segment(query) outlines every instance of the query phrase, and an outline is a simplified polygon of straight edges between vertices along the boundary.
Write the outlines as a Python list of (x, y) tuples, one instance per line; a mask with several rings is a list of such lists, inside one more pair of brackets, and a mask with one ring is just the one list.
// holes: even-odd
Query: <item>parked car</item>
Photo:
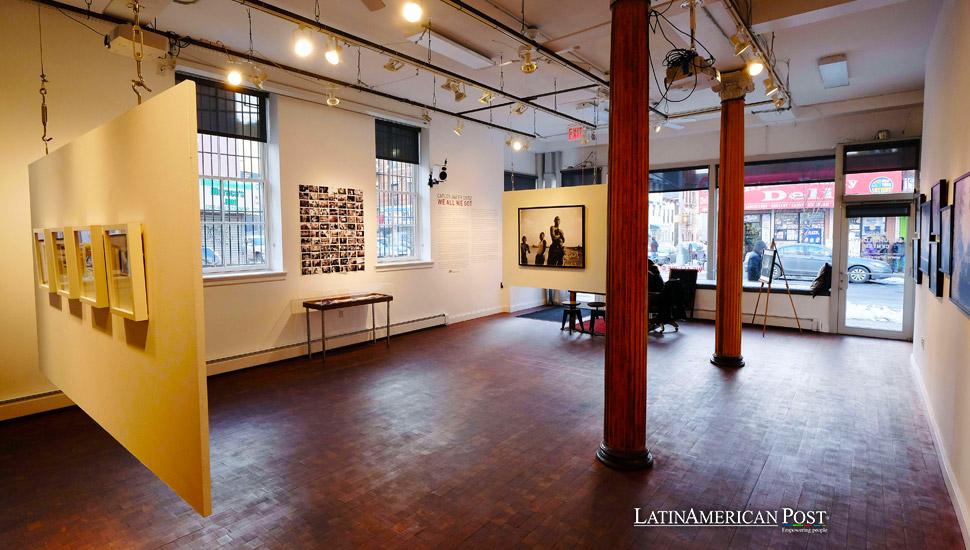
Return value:
[(669, 244), (663, 243), (658, 244), (658, 250), (656, 253), (650, 252), (648, 256), (651, 259), (658, 265), (664, 265), (676, 262), (677, 253), (675, 247)]
[[(694, 259), (702, 264), (707, 260), (706, 244), (701, 242), (693, 241), (682, 241), (679, 245), (683, 252), (686, 262), (689, 263)], [(693, 258), (689, 257), (689, 251), (693, 253)]]
[(202, 247), (202, 257), (203, 267), (210, 267), (221, 266), (221, 259), (218, 253), (217, 253), (212, 249), (208, 247)]
[[(821, 245), (807, 244), (786, 244), (778, 247), (781, 262), (787, 277), (796, 278), (814, 278), (823, 265), (832, 261), (832, 249)], [(850, 283), (862, 283), (887, 278), (893, 275), (892, 267), (886, 262), (877, 259), (849, 256), (847, 264), (847, 272)], [(777, 278), (781, 276), (781, 269), (776, 264), (773, 277)]]

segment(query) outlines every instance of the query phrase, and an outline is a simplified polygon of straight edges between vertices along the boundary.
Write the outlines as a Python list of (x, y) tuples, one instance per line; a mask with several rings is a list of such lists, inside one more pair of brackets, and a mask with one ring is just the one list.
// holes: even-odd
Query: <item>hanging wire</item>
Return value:
[(92, 5), (92, 0), (85, 0), (86, 6), (86, 18), (90, 20), (91, 9)]
[(144, 35), (139, 23), (139, 12), (141, 8), (137, 0), (131, 4), (133, 12), (132, 45), (132, 50), (136, 65), (136, 71), (137, 79), (132, 79), (132, 90), (136, 94), (138, 106), (142, 103), (142, 96), (138, 89), (140, 87), (151, 93), (152, 90), (148, 87), (142, 74), (142, 62), (144, 54)]
[(316, 21), (319, 25), (321, 12), (320, 7), (319, 0), (315, 0), (314, 5), (314, 13)]
[(43, 129), (42, 141), (45, 148), (45, 155), (49, 153), (49, 143), (53, 138), (47, 136), (48, 112), (46, 101), (47, 90), (46, 85), (48, 82), (44, 69), (43, 46), (43, 42), (41, 18), (42, 15), (40, 7), (38, 5), (38, 21), (40, 60), (40, 66), (41, 72), (40, 76), (41, 82), (41, 86), (39, 90), (42, 99), (41, 108), (41, 114)]

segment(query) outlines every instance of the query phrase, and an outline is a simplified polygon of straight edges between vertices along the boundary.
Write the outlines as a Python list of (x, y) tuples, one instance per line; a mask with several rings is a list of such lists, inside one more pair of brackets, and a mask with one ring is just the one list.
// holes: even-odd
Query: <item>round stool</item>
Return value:
[(569, 322), (568, 330), (572, 334), (574, 325), (578, 318), (580, 328), (579, 329), (580, 332), (585, 332), (582, 328), (583, 324), (582, 313), (578, 306), (579, 306), (580, 302), (574, 301), (564, 301), (562, 305), (564, 306), (561, 330), (566, 330), (566, 323)]
[(595, 336), (597, 334), (595, 330), (595, 323), (597, 319), (603, 319), (605, 323), (605, 310), (601, 309), (606, 306), (606, 302), (588, 302), (588, 306), (592, 308), (590, 312), (590, 321), (589, 319), (590, 326), (588, 332), (591, 336)]

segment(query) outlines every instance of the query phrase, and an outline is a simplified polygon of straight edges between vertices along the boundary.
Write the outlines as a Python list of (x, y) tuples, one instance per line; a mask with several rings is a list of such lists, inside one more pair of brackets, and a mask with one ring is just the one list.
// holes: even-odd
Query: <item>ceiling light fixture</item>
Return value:
[(423, 109), (425, 110), (422, 110), (422, 117), (425, 121), (430, 123), (432, 120), (432, 118), (429, 113), (427, 109)]
[(659, 124), (654, 128), (655, 133), (659, 133), (661, 130), (662, 126), (663, 125)]
[(847, 60), (844, 53), (819, 59), (818, 65), (823, 85), (826, 89), (845, 86), (849, 86), (849, 77), (847, 69)]
[(534, 73), (537, 69), (537, 64), (531, 60), (531, 51), (525, 51), (522, 56), (523, 60), (523, 63), (521, 67), (522, 72), (526, 74), (530, 74)]
[(263, 90), (263, 84), (267, 78), (266, 73), (261, 70), (254, 64), (253, 67), (253, 71), (251, 77), (252, 82), (258, 89)]
[(775, 83), (773, 78), (770, 75), (764, 82), (766, 96), (770, 97), (776, 94), (780, 91), (780, 87)]
[(404, 5), (403, 12), (403, 16), (408, 22), (415, 23), (421, 19), (423, 11), (420, 5), (414, 2), (408, 2)]
[(455, 97), (455, 102), (459, 102), (465, 99), (467, 95), (464, 90), (464, 84), (461, 84), (460, 90), (456, 84), (454, 91)]
[(311, 35), (309, 29), (303, 25), (300, 25), (298, 29), (294, 31), (294, 49), (296, 54), (301, 57), (307, 57), (313, 52), (313, 44), (310, 37)]
[(520, 150), (529, 151), (531, 144), (530, 140), (526, 139), (524, 143), (522, 145)]
[(461, 133), (464, 126), (464, 122), (456, 119), (456, 128), (453, 130), (455, 134), (459, 136), (459, 138), (462, 134)]
[(734, 35), (730, 37), (730, 42), (735, 48), (735, 55), (739, 56), (749, 48), (751, 47), (751, 43), (747, 40), (744, 29), (739, 27), (738, 32)]
[(517, 115), (521, 115), (527, 111), (528, 110), (528, 106), (520, 102), (512, 112)]
[(493, 101), (497, 97), (494, 93), (487, 91), (483, 91), (482, 97), (478, 100), (480, 103), (487, 104)]
[(786, 98), (782, 95), (778, 94), (774, 99), (774, 105), (776, 109), (780, 109), (784, 106), (786, 102)]
[(523, 146), (521, 141), (518, 139), (514, 139), (512, 142), (512, 146), (513, 150), (517, 151), (521, 150)]
[(747, 67), (747, 71), (749, 75), (753, 77), (759, 75), (764, 69), (764, 64), (758, 59), (753, 59), (748, 62)]
[(336, 37), (331, 36), (328, 41), (328, 45), (327, 49), (325, 53), (325, 57), (328, 62), (333, 65), (337, 65), (340, 61), (340, 56), (341, 48), (337, 41)]
[(399, 70), (405, 66), (404, 62), (396, 59), (391, 58), (383, 67), (390, 71), (395, 72)]
[(238, 86), (242, 81), (242, 77), (241, 73), (237, 70), (234, 69), (229, 72), (227, 76), (227, 80), (230, 84), (234, 86)]
[(331, 87), (328, 94), (328, 98), (326, 101), (327, 105), (333, 107), (337, 106), (340, 102), (339, 98), (336, 97), (334, 88)]

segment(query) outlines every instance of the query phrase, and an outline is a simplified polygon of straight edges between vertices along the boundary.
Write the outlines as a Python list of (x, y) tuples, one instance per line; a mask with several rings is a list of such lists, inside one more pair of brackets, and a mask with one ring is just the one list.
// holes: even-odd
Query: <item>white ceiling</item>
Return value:
[[(770, 40), (772, 30), (778, 74), (789, 75), (793, 106), (801, 107), (922, 89), (926, 53), (942, 0), (803, 0), (771, 5), (767, 0), (754, 0), (753, 15), (756, 30)], [(433, 52), (431, 62), (465, 77), (499, 88), (521, 97), (593, 83), (556, 63), (541, 59), (537, 72), (526, 76), (515, 62), (500, 68), (497, 61), (517, 58), (515, 41), (439, 0), (423, 0), (426, 19), (434, 30), (496, 61), (496, 66), (475, 70)], [(539, 30), (538, 40), (577, 62), (588, 62), (598, 76), (609, 67), (609, 3), (605, 0), (525, 0), (525, 21)], [(405, 0), (384, 0), (387, 7), (372, 13), (358, 0), (321, 0), (321, 22), (420, 59), (428, 59), (427, 49), (404, 40), (421, 30), (400, 16)], [(167, 4), (156, 17), (158, 28), (244, 50), (249, 48), (247, 8), (234, 0), (198, 0), (194, 5)], [(360, 81), (381, 91), (455, 112), (479, 108), (479, 90), (468, 89), (468, 98), (458, 104), (451, 93), (439, 88), (443, 81), (409, 65), (395, 73), (382, 68), (388, 57), (364, 49), (360, 50)], [(341, 65), (331, 67), (322, 57), (323, 34), (312, 57), (300, 58), (292, 51), (294, 24), (252, 9), (254, 49), (262, 57), (349, 82), (358, 81), (357, 48), (344, 47)], [(736, 30), (721, 0), (707, 0), (697, 15), (697, 40), (711, 51), (721, 72), (744, 67), (744, 60), (736, 57), (726, 37)], [(470, 116), (528, 133), (536, 133), (564, 146), (566, 129), (577, 124), (531, 109), (523, 115), (512, 115), (508, 106)], [(602, 127), (608, 123), (608, 102), (579, 110), (576, 104), (596, 98), (596, 87), (539, 99), (535, 102)], [(824, 90), (817, 67), (818, 58), (839, 53), (847, 55), (850, 86)], [(518, 30), (520, 0), (465, 0), (469, 4)], [(671, 114), (716, 108), (720, 100), (711, 90), (698, 90), (686, 101), (658, 106)], [(420, 110), (349, 90), (336, 90), (342, 99), (417, 116)], [(270, 83), (284, 84), (325, 93), (327, 85), (262, 66), (269, 73)], [(216, 73), (228, 66), (226, 56), (188, 47), (181, 53), (182, 60), (217, 67)], [(679, 30), (689, 31), (688, 11), (677, 2), (653, 2)], [(658, 33), (649, 36), (652, 57), (662, 82), (662, 59), (672, 46)], [(279, 7), (313, 19), (312, 0), (268, 0)], [(662, 21), (666, 36), (679, 47), (686, 47), (686, 36)], [(763, 99), (762, 75), (749, 103)], [(649, 91), (652, 102), (661, 98), (655, 86)], [(103, 9), (108, 0), (95, 0), (94, 9)], [(71, 4), (84, 8), (84, 0), (67, 0)], [(677, 132), (665, 129), (657, 138)]]

